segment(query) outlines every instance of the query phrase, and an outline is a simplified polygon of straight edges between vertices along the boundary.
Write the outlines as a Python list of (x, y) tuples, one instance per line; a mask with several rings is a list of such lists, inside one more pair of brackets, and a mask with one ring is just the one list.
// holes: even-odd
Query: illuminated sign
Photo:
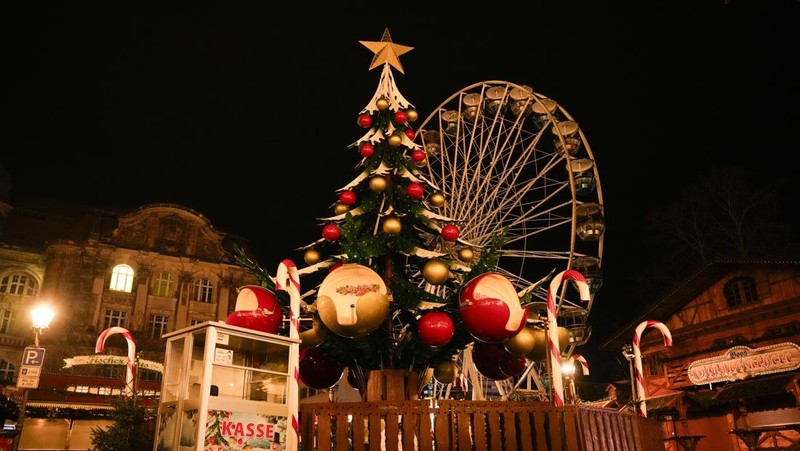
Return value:
[(691, 363), (688, 368), (688, 376), (693, 384), (700, 385), (718, 382), (739, 380), (762, 375), (794, 370), (800, 368), (800, 346), (788, 342), (754, 349), (743, 346), (738, 346), (730, 349), (720, 356), (698, 360)]

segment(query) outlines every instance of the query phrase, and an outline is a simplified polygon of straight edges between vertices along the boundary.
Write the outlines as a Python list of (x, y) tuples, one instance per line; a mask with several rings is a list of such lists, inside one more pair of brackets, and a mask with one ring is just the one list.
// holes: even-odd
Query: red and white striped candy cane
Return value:
[(132, 396), (134, 391), (134, 383), (136, 352), (135, 342), (132, 334), (127, 329), (116, 326), (104, 330), (97, 339), (95, 351), (97, 353), (103, 353), (106, 340), (110, 335), (117, 334), (121, 334), (126, 339), (128, 347), (128, 360), (126, 374), (126, 385), (125, 396)]
[(572, 354), (567, 360), (574, 365), (576, 361), (581, 364), (582, 372), (583, 376), (589, 375), (589, 369), (588, 364), (586, 360), (582, 355), (578, 354)]
[(548, 346), (550, 351), (551, 383), (553, 394), (553, 401), (556, 406), (564, 406), (564, 393), (561, 366), (561, 352), (558, 338), (557, 321), (557, 309), (555, 301), (555, 293), (560, 288), (563, 279), (571, 279), (577, 283), (581, 300), (586, 301), (590, 301), (590, 293), (588, 284), (584, 276), (579, 272), (575, 270), (566, 270), (556, 275), (551, 281), (547, 299), (547, 320)]
[(635, 375), (636, 393), (636, 399), (640, 416), (647, 417), (647, 413), (645, 401), (646, 396), (644, 388), (640, 344), (641, 336), (644, 330), (649, 327), (657, 328), (662, 333), (665, 346), (672, 346), (672, 340), (671, 333), (666, 325), (658, 321), (652, 320), (648, 320), (640, 323), (636, 328), (633, 335), (633, 347)]
[(280, 264), (276, 274), (275, 282), (277, 289), (287, 291), (290, 296), (290, 338), (296, 340), (290, 345), (289, 360), (289, 381), (287, 391), (287, 404), (289, 409), (291, 432), (287, 437), (286, 443), (288, 451), (297, 451), (299, 444), (299, 423), (298, 419), (299, 403), (299, 365), (300, 321), (299, 312), (301, 295), (298, 270), (292, 260), (284, 259)]

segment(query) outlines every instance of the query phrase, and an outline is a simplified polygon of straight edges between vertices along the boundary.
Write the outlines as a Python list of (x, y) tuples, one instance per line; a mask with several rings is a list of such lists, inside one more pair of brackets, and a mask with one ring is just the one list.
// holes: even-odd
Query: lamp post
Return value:
[(631, 401), (634, 408), (637, 412), (639, 409), (639, 401), (636, 393), (636, 389), (634, 379), (633, 357), (634, 357), (632, 346), (628, 344), (622, 346), (622, 353), (624, 357), (629, 363), (630, 383), (631, 387)]
[[(38, 355), (39, 345), (39, 338), (49, 326), (55, 314), (52, 308), (42, 305), (31, 310), (32, 327), (34, 331), (34, 346), (33, 350), (26, 347), (20, 370), (21, 372), (25, 371), (30, 358), (29, 351), (33, 351), (33, 355)], [(19, 434), (13, 445), (12, 450), (17, 451), (21, 440), (25, 421), (29, 389), (29, 385), (23, 385), (23, 398), (19, 409), (17, 422)], [(38, 362), (40, 372), (44, 356), (44, 349), (41, 349), (41, 361)], [(36, 374), (33, 388), (37, 388), (38, 384), (39, 374)], [(18, 377), (18, 388), (20, 385), (19, 377), (23, 377), (21, 373)]]
[(575, 366), (573, 362), (566, 362), (561, 365), (562, 374), (567, 383), (568, 396), (567, 396), (571, 404), (577, 404), (577, 395), (575, 387), (574, 377), (575, 373)]

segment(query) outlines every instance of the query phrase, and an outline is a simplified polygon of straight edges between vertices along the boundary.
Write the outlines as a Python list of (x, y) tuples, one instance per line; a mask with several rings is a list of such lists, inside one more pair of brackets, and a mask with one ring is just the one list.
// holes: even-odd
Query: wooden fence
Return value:
[(410, 401), (312, 403), (300, 405), (301, 450), (330, 451), (394, 450), (523, 451), (545, 450), (584, 451), (625, 451), (664, 450), (661, 422), (614, 410), (577, 406), (555, 407), (547, 403), (527, 401), (478, 401), (438, 400), (435, 405), (429, 400)]

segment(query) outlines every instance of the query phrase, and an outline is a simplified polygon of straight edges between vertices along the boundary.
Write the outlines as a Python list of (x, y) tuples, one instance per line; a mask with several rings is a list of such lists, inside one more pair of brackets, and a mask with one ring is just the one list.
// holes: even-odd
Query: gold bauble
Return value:
[(443, 206), (446, 200), (445, 197), (442, 193), (433, 193), (430, 197), (429, 202), (435, 207), (439, 207)]
[(427, 262), (423, 268), (423, 278), (429, 283), (433, 285), (439, 285), (443, 284), (448, 280), (449, 274), (449, 266), (443, 261), (434, 259)]
[(312, 265), (318, 263), (320, 259), (320, 253), (315, 249), (311, 248), (311, 249), (306, 250), (304, 254), (304, 260), (306, 264)]
[[(541, 362), (546, 360), (549, 356), (548, 347), (548, 340), (546, 330), (539, 328), (530, 328), (534, 331), (535, 341), (534, 346), (532, 350), (526, 354), (527, 358), (533, 361), (537, 361)], [(559, 349), (563, 352), (569, 343), (569, 331), (563, 327), (558, 327), (557, 332), (559, 344)]]
[(507, 351), (516, 356), (529, 354), (533, 351), (537, 344), (541, 339), (533, 329), (529, 327), (524, 327), (516, 335), (504, 342), (504, 345)]
[(322, 343), (327, 336), (328, 330), (322, 322), (318, 314), (314, 314), (311, 328), (300, 333), (299, 337), (301, 340), (301, 347), (315, 347)]
[(383, 192), (387, 186), (387, 182), (385, 178), (380, 176), (375, 176), (370, 179), (369, 184), (369, 188), (374, 192)]
[(388, 143), (391, 147), (395, 147), (395, 148), (401, 145), (402, 143), (402, 137), (398, 134), (392, 134), (388, 139)]
[(334, 207), (334, 213), (338, 215), (343, 214), (349, 211), (349, 207), (339, 202), (337, 202)]
[(413, 122), (417, 120), (418, 118), (418, 114), (416, 110), (414, 109), (410, 108), (406, 110), (407, 118), (408, 121)]
[(459, 374), (458, 367), (455, 362), (451, 361), (441, 361), (443, 362), (436, 363), (434, 367), (433, 377), (439, 382), (443, 384), (447, 384), (452, 383), (457, 379)]
[(474, 253), (472, 249), (468, 248), (461, 248), (463, 249), (459, 250), (458, 255), (459, 259), (464, 262), (470, 262), (472, 261), (474, 257)]
[(402, 229), (402, 225), (400, 220), (397, 217), (391, 216), (384, 219), (382, 228), (385, 233), (389, 235), (396, 235), (400, 233)]
[(389, 106), (389, 101), (384, 97), (380, 97), (376, 102), (376, 107), (380, 110), (384, 110), (388, 108)]

